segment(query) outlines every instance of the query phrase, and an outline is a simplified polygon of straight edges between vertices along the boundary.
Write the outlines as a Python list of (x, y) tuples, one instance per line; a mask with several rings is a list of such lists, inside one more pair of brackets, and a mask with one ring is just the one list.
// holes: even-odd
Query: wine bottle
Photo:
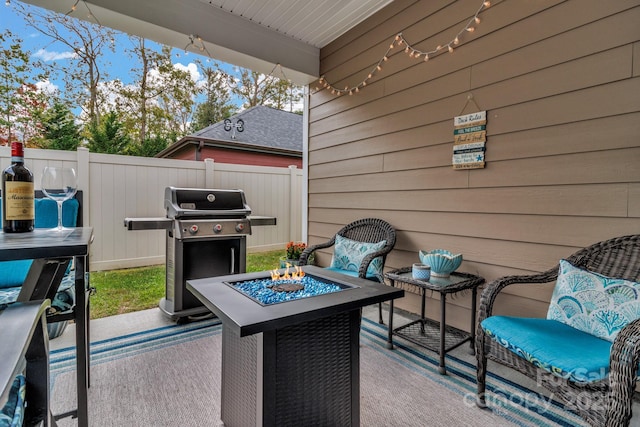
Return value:
[(24, 152), (22, 143), (18, 142), (11, 142), (11, 165), (3, 171), (2, 178), (2, 211), (3, 231), (9, 233), (16, 233), (33, 231), (35, 214), (34, 203), (34, 178), (32, 173), (24, 164)]

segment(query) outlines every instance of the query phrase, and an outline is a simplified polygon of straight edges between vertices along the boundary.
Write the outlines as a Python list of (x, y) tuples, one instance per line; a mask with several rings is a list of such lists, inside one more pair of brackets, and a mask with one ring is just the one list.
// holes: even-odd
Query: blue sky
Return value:
[[(50, 64), (54, 61), (69, 61), (73, 54), (68, 47), (59, 42), (53, 42), (47, 37), (28, 26), (20, 14), (14, 11), (13, 6), (7, 6), (0, 4), (0, 32), (9, 29), (23, 40), (23, 51), (29, 51), (34, 59), (39, 59)], [(118, 33), (115, 42), (116, 53), (105, 49), (104, 58), (111, 64), (106, 70), (110, 79), (119, 79), (124, 83), (131, 83), (132, 77), (130, 72), (131, 68), (139, 66), (124, 53), (123, 47), (130, 47), (130, 41), (124, 33)], [(189, 51), (187, 55), (183, 49), (175, 48), (172, 53), (173, 63), (182, 65), (193, 73), (198, 71), (194, 61), (198, 57), (204, 64), (209, 58)], [(231, 65), (217, 61), (225, 71), (232, 73), (235, 68)], [(52, 77), (51, 84), (61, 88), (62, 82)], [(148, 41), (150, 46), (160, 46), (154, 42)], [(22, 3), (28, 8), (39, 9), (33, 6)]]

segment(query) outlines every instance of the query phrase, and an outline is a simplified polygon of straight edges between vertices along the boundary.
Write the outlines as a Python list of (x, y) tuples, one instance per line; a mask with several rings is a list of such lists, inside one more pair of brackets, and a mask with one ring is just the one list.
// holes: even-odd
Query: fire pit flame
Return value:
[(305, 274), (299, 266), (293, 266), (295, 270), (290, 271), (291, 264), (286, 263), (286, 268), (285, 273), (281, 274), (276, 270), (271, 270), (271, 279), (276, 282), (279, 281), (291, 280), (294, 281), (301, 281)]

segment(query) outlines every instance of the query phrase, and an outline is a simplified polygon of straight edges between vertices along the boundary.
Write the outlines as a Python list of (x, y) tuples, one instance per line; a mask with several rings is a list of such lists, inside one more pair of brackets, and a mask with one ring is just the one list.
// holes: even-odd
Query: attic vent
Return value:
[(244, 122), (242, 119), (238, 119), (234, 124), (230, 119), (225, 119), (224, 122), (224, 130), (227, 131), (231, 131), (231, 139), (236, 139), (236, 129), (238, 133), (244, 131)]

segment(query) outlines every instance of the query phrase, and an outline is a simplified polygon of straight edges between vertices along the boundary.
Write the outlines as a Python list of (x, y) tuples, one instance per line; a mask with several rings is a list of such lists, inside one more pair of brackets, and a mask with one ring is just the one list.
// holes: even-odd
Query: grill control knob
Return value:
[(198, 225), (191, 225), (191, 227), (189, 229), (189, 233), (193, 235), (197, 233), (199, 228), (198, 229)]
[(238, 223), (235, 228), (237, 232), (241, 232), (243, 231), (245, 227), (243, 223)]
[(216, 224), (215, 226), (214, 224), (213, 231), (216, 233), (220, 233), (222, 230), (222, 225), (220, 224)]

